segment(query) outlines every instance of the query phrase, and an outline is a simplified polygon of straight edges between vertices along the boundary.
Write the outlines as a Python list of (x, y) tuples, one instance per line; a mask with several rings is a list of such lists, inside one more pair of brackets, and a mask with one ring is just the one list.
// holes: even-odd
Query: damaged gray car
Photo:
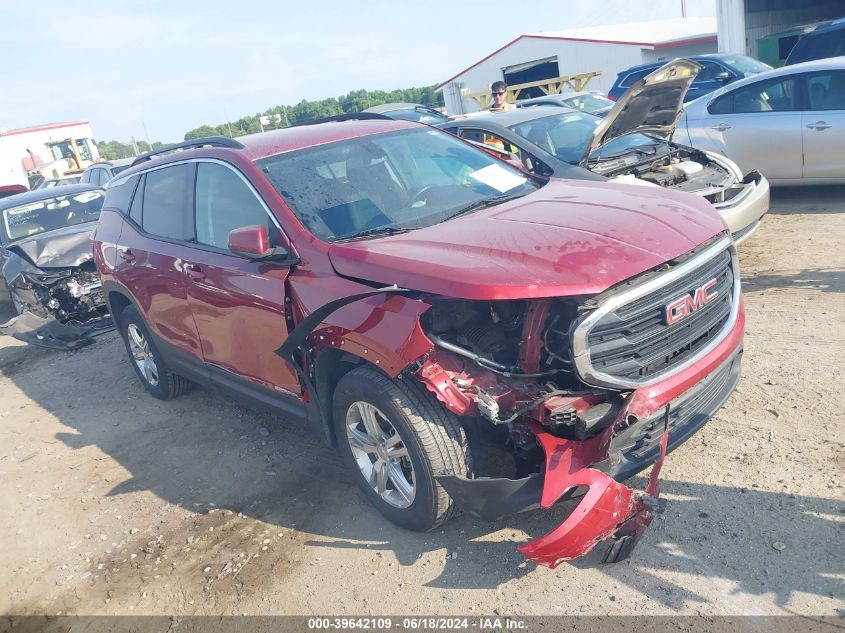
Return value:
[(93, 261), (91, 237), (102, 207), (104, 191), (90, 185), (72, 185), (32, 191), (0, 200), (0, 262), (2, 266), (2, 282), (17, 315), (0, 326), (0, 332), (36, 345), (64, 350), (75, 349), (91, 343), (95, 334), (111, 328), (112, 324), (102, 292), (100, 279)]

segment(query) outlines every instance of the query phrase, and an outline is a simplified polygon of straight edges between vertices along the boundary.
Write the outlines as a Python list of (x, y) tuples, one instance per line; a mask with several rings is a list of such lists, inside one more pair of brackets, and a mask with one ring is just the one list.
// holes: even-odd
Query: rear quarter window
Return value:
[(107, 188), (103, 208), (116, 210), (124, 214), (128, 213), (128, 208), (139, 179), (137, 175), (116, 181)]

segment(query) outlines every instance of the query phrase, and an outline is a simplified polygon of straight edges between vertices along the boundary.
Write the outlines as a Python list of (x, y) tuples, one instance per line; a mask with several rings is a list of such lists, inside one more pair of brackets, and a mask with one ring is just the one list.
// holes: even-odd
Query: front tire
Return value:
[(159, 399), (166, 400), (179, 396), (188, 391), (193, 384), (184, 377), (175, 374), (170, 370), (155, 344), (143, 319), (136, 308), (130, 304), (121, 313), (119, 323), (120, 332), (124, 340), (131, 363), (144, 387), (150, 394)]
[(386, 518), (399, 526), (416, 531), (430, 530), (450, 519), (455, 513), (455, 504), (435, 479), (436, 474), (454, 474), (466, 476), (471, 462), (465, 433), (456, 416), (447, 411), (424, 387), (415, 381), (402, 379), (392, 380), (372, 367), (359, 367), (344, 375), (335, 389), (333, 404), (333, 417), (338, 443), (344, 459), (369, 499)]

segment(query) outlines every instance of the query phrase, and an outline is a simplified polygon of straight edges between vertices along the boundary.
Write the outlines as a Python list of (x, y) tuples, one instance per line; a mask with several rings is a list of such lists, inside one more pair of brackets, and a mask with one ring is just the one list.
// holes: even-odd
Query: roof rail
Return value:
[(168, 153), (172, 151), (196, 148), (208, 146), (213, 147), (226, 147), (236, 149), (243, 149), (244, 145), (238, 141), (232, 138), (221, 136), (211, 136), (207, 137), (202, 137), (179, 143), (171, 144), (152, 151), (141, 154), (132, 162), (131, 166), (133, 167), (156, 156)]
[(295, 127), (320, 124), (330, 122), (340, 122), (352, 120), (393, 120), (392, 118), (381, 113), (365, 112), (357, 112), (355, 113), (351, 113), (338, 115), (309, 121), (297, 123), (289, 127)]

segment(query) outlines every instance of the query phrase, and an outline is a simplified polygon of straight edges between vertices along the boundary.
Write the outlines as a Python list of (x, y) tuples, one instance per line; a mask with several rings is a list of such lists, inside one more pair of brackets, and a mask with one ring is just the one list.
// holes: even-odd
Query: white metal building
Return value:
[(618, 73), (632, 66), (655, 61), (670, 60), (677, 57), (717, 52), (716, 18), (688, 18), (662, 20), (523, 34), (440, 84), (437, 89), (443, 91), (447, 113), (456, 114), (477, 110), (478, 106), (470, 99), (462, 98), (462, 93), (486, 91), (494, 81), (503, 79), (510, 85), (570, 75), (600, 71), (601, 75), (591, 80), (587, 89), (607, 92), (613, 84)]
[(8, 130), (0, 127), (0, 185), (20, 184), (29, 187), (27, 172), (50, 164), (64, 156), (60, 142), (71, 139), (76, 140), (83, 159), (87, 161), (96, 161), (99, 157), (96, 146), (93, 141), (92, 129), (89, 121), (77, 121), (49, 124), (25, 128)]

